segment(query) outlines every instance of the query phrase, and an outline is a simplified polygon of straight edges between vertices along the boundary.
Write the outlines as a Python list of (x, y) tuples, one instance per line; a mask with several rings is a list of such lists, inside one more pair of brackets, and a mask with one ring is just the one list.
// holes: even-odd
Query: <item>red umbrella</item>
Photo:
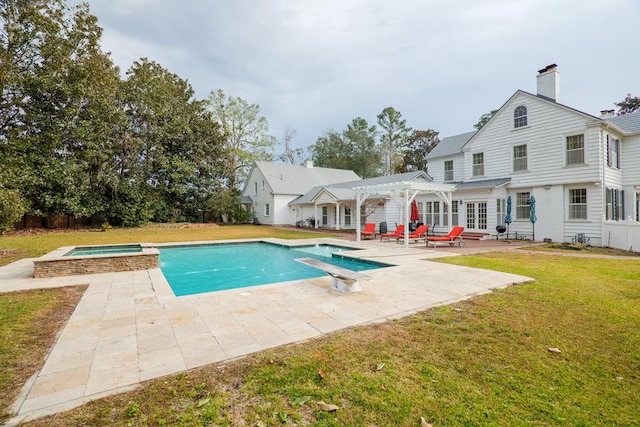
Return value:
[(410, 221), (415, 222), (413, 221), (418, 221), (420, 220), (418, 208), (417, 203), (414, 199), (411, 206)]

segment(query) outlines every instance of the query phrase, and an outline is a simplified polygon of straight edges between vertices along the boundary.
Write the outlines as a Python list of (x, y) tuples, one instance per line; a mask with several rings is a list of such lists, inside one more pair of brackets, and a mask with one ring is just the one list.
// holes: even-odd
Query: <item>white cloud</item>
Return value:
[(563, 103), (594, 114), (630, 93), (640, 94), (637, 77), (640, 4), (635, 0), (463, 0), (443, 2), (438, 0), (331, 0), (211, 1), (89, 0), (90, 6), (104, 28), (103, 46), (124, 70), (140, 57), (152, 59), (191, 82), (200, 98), (219, 88), (229, 94), (260, 105), (277, 139), (287, 125), (299, 131), (294, 144), (309, 145), (327, 129), (341, 130), (358, 115), (372, 123), (383, 108), (393, 105), (416, 128), (433, 128), (445, 136), (469, 130), (482, 114), (500, 106), (517, 89), (535, 92), (535, 71), (553, 62), (559, 65)]

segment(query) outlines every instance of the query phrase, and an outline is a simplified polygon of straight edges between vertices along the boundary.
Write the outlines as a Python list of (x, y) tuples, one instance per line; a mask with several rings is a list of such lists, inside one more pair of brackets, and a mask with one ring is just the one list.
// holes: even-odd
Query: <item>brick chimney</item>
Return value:
[(537, 94), (556, 102), (559, 102), (559, 93), (560, 89), (559, 78), (559, 74), (556, 64), (552, 64), (538, 71), (537, 80)]
[(615, 110), (601, 110), (600, 113), (600, 118), (608, 118), (615, 117)]

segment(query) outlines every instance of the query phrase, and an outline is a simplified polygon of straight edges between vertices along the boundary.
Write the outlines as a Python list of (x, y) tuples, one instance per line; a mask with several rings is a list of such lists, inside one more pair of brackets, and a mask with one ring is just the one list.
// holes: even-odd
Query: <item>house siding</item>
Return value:
[[(465, 181), (512, 176), (511, 187), (532, 187), (554, 183), (562, 183), (583, 182), (585, 176), (597, 176), (599, 172), (599, 132), (597, 128), (587, 128), (587, 120), (584, 116), (547, 102), (522, 94), (510, 101), (472, 141), (471, 146), (465, 150)], [(565, 136), (583, 134), (585, 139), (585, 165), (565, 166)], [(513, 171), (513, 146), (527, 144), (527, 171)], [(513, 110), (520, 105), (528, 106), (529, 124), (526, 128), (513, 129)], [(481, 177), (472, 177), (472, 163), (473, 153), (484, 153), (485, 174)]]

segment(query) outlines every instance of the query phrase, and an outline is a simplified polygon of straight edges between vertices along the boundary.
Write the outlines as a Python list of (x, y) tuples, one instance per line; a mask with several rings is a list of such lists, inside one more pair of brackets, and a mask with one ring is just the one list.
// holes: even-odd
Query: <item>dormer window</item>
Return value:
[(518, 106), (514, 111), (514, 128), (518, 128), (527, 126), (528, 122), (527, 112), (527, 108), (524, 106)]

